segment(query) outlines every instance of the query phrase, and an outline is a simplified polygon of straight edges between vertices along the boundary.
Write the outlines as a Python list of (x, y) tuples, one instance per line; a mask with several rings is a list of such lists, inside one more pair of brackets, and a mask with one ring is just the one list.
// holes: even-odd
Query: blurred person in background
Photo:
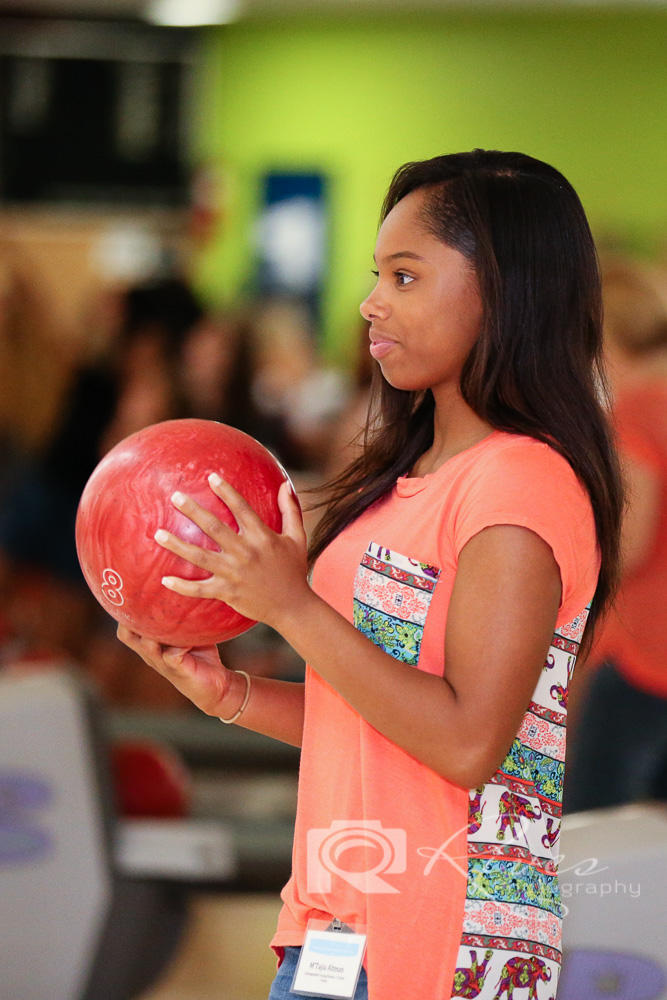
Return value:
[[(34, 491), (31, 487), (35, 477), (34, 470), (49, 439), (66, 391), (71, 359), (66, 338), (55, 322), (53, 305), (34, 274), (29, 260), (23, 258), (21, 248), (17, 246), (0, 264), (0, 619), (0, 663), (3, 651), (18, 651), (17, 633), (26, 633), (39, 626), (38, 602), (48, 600), (55, 625), (53, 643), (58, 650), (67, 645), (80, 626), (80, 605), (76, 588), (66, 582), (57, 590), (47, 595), (42, 574), (25, 560), (13, 558), (21, 544), (16, 536), (35, 503)], [(61, 558), (62, 546), (59, 537), (45, 541), (54, 559)]]
[[(85, 419), (89, 429), (77, 447), (82, 458), (77, 479), (78, 497), (98, 461), (121, 440), (150, 424), (189, 415), (181, 379), (183, 351), (191, 331), (206, 317), (203, 308), (186, 282), (177, 275), (134, 285), (110, 300), (107, 307), (106, 330), (99, 340), (103, 348), (76, 373), (71, 409), (61, 440), (67, 441)], [(96, 626), (87, 637), (83, 658), (88, 675), (94, 679), (108, 703), (121, 707), (140, 707), (167, 711), (189, 707), (184, 699), (175, 698), (166, 686), (140, 676), (131, 661), (113, 640), (115, 624), (95, 603)]]
[(29, 261), (22, 258), (20, 247), (16, 247), (11, 254), (11, 260), (0, 258), (0, 438), (5, 458), (29, 455), (39, 449), (50, 432), (66, 382), (71, 356), (67, 341), (55, 320), (53, 304), (35, 277)]
[[(99, 458), (122, 439), (146, 426), (163, 420), (181, 417), (185, 411), (180, 384), (181, 354), (190, 332), (204, 316), (203, 308), (190, 288), (180, 277), (170, 277), (130, 288), (121, 298), (121, 312), (118, 334), (112, 338), (104, 373), (114, 398), (113, 414), (101, 430), (97, 449)], [(78, 377), (81, 381), (91, 370), (84, 368)]]
[(605, 355), (613, 399), (613, 418), (619, 437), (619, 451), (631, 491), (622, 534), (622, 583), (615, 603), (579, 677), (581, 683), (573, 700), (572, 736), (569, 742), (563, 804), (564, 813), (606, 807), (647, 799), (667, 799), (667, 658), (664, 641), (667, 624), (667, 276), (645, 265), (610, 258), (603, 269)]
[[(302, 353), (299, 349), (299, 320), (291, 312), (283, 312), (284, 332), (271, 327), (281, 345), (274, 350), (258, 349), (269, 337), (266, 321), (267, 309), (265, 304), (250, 303), (244, 310), (205, 315), (189, 330), (180, 354), (179, 379), (185, 416), (221, 421), (253, 436), (273, 452), (279, 460), (287, 465), (297, 492), (311, 483), (311, 477), (299, 452), (298, 445), (290, 434), (286, 407), (274, 405), (277, 384), (289, 395), (289, 388), (299, 382), (309, 367), (300, 368)], [(234, 669), (246, 669), (251, 675), (303, 680), (304, 663), (272, 628), (260, 623), (250, 630), (224, 644), (225, 661)], [(272, 386), (270, 398), (262, 398), (262, 384)], [(258, 380), (255, 372), (261, 363), (262, 378)], [(294, 470), (295, 454), (299, 469)], [(293, 348), (291, 353), (284, 341)]]
[(272, 440), (266, 432), (263, 442), (270, 448), (274, 446), (281, 461), (293, 472), (306, 474), (304, 481), (312, 482), (311, 472), (321, 477), (329, 452), (329, 442), (337, 421), (348, 401), (350, 393), (349, 378), (341, 369), (324, 363), (317, 350), (305, 307), (294, 301), (275, 298), (256, 303), (253, 312), (253, 351), (255, 360), (251, 390), (255, 407), (265, 419), (267, 430), (273, 425)]
[(235, 426), (242, 430), (254, 423), (249, 417), (252, 358), (249, 330), (241, 317), (228, 313), (215, 315), (207, 314), (191, 327), (186, 336), (181, 350), (180, 365), (180, 378), (185, 412), (187, 416), (218, 421)]
[(182, 347), (179, 359), (179, 382), (184, 416), (220, 421), (249, 434), (274, 451), (283, 462), (288, 451), (282, 417), (268, 414), (256, 404), (253, 392), (253, 385), (257, 363), (257, 353), (255, 345), (254, 312), (252, 304), (246, 311), (213, 313), (204, 316), (189, 330)]
[(0, 500), (0, 558), (4, 565), (8, 632), (2, 658), (5, 662), (70, 659), (83, 664), (99, 685), (103, 696), (113, 703), (160, 699), (156, 689), (161, 689), (170, 705), (178, 701), (166, 685), (145, 682), (125, 657), (119, 657), (112, 627), (87, 588), (78, 563), (74, 535), (77, 505), (88, 478), (104, 454), (124, 437), (154, 422), (182, 415), (183, 405), (177, 379), (180, 352), (187, 333), (204, 312), (187, 285), (176, 277), (157, 280), (104, 296), (92, 318), (103, 330), (93, 329), (90, 339), (94, 351), (70, 365), (67, 382), (49, 433), (23, 462), (14, 464)]
[(362, 436), (368, 421), (368, 413), (371, 400), (371, 387), (374, 370), (377, 364), (368, 351), (370, 323), (364, 319), (358, 329), (355, 364), (353, 371), (353, 389), (348, 402), (340, 415), (331, 435), (325, 469), (325, 477), (327, 481), (336, 477), (355, 459), (360, 455), (363, 449)]
[(179, 375), (185, 414), (222, 421), (255, 437), (295, 474), (321, 471), (326, 462), (331, 434), (348, 398), (348, 379), (342, 371), (322, 363), (317, 352), (305, 309), (296, 302), (280, 299), (264, 299), (250, 302), (243, 311), (206, 315), (190, 329), (182, 348)]

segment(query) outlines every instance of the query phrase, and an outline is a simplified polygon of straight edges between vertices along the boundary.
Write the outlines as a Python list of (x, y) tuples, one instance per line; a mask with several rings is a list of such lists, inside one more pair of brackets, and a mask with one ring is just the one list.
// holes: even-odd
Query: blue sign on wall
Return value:
[(325, 273), (327, 234), (326, 203), (326, 180), (320, 173), (271, 172), (264, 176), (262, 206), (255, 230), (258, 259), (256, 291), (263, 296), (289, 296), (304, 302), (309, 308), (316, 326), (320, 316), (320, 301)]

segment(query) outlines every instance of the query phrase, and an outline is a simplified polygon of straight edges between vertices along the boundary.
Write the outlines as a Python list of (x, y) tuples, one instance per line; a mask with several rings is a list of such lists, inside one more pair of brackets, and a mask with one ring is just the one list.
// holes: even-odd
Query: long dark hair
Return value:
[[(405, 164), (395, 172), (381, 209), (380, 225), (397, 202), (418, 188), (427, 188), (422, 215), (426, 231), (463, 254), (475, 268), (482, 296), (483, 316), (480, 335), (461, 368), (459, 387), (463, 399), (485, 422), (497, 429), (545, 441), (566, 458), (591, 497), (602, 567), (579, 654), (584, 660), (593, 643), (597, 623), (604, 618), (616, 595), (620, 580), (620, 535), (627, 494), (617, 450), (617, 435), (609, 417), (611, 394), (602, 355), (602, 304), (598, 263), (594, 241), (579, 197), (564, 176), (550, 165), (522, 153), (476, 149)], [(434, 400), (431, 391), (407, 391), (391, 387), (376, 364), (363, 453), (324, 488), (326, 498), (313, 506), (328, 505), (314, 532), (309, 549), (309, 565), (337, 535), (369, 507), (391, 491), (398, 476), (405, 475), (433, 442)]]

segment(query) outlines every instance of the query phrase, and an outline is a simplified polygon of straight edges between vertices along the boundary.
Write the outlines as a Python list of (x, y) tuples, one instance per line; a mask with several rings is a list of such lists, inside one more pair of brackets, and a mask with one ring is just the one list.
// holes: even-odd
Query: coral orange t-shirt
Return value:
[(653, 470), (661, 480), (658, 525), (655, 539), (645, 560), (624, 577), (614, 606), (609, 613), (591, 652), (589, 662), (594, 666), (606, 657), (612, 658), (621, 672), (637, 687), (658, 697), (667, 698), (667, 658), (664, 639), (667, 628), (667, 380), (653, 376), (641, 385), (636, 384), (620, 393), (615, 401), (613, 418), (619, 434), (619, 445), (622, 451)]
[(560, 969), (561, 913), (557, 871), (564, 760), (567, 690), (600, 568), (591, 500), (567, 461), (549, 445), (531, 437), (496, 431), (422, 478), (399, 477), (390, 495), (377, 502), (335, 538), (315, 563), (312, 588), (370, 639), (398, 659), (432, 674), (447, 675), (444, 657), (447, 611), (461, 548), (480, 530), (495, 523), (523, 524), (550, 544), (561, 572), (562, 597), (553, 640), (537, 687), (506, 759), (490, 781), (476, 789), (459, 788), (373, 729), (310, 665), (306, 666), (305, 713), (291, 877), (280, 893), (284, 903), (271, 944), (281, 966), (284, 945), (302, 945), (309, 917), (366, 926), (369, 1000), (443, 1000), (457, 995), (492, 1000), (502, 989), (549, 981), (548, 997), (554, 997)]

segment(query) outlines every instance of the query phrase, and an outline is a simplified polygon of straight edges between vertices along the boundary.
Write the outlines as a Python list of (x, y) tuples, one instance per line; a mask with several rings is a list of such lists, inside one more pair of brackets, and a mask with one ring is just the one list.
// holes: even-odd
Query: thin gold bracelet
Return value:
[(234, 723), (242, 713), (246, 707), (250, 696), (251, 682), (250, 677), (247, 672), (240, 670), (235, 670), (234, 672), (245, 675), (246, 681), (246, 690), (244, 699), (242, 705), (232, 718), (228, 719), (220, 718), (220, 721), (226, 724)]

